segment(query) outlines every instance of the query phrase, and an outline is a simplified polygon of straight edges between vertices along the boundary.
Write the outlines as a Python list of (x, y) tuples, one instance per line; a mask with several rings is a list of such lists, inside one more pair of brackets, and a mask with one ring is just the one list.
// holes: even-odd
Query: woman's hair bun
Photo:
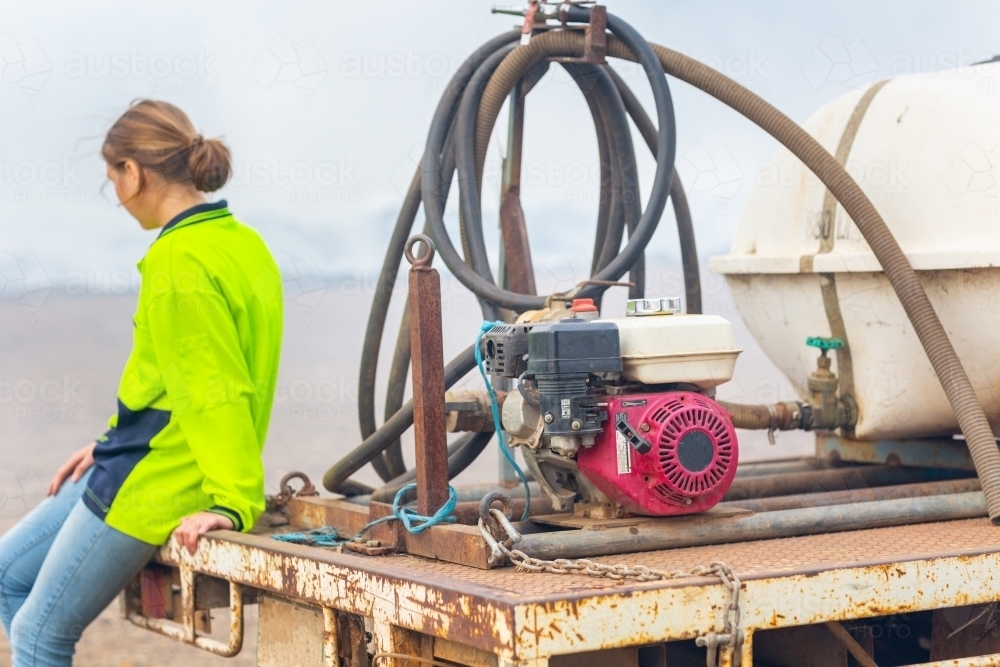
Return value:
[(227, 145), (216, 139), (206, 139), (198, 134), (192, 141), (190, 151), (187, 158), (187, 164), (194, 187), (203, 192), (213, 192), (223, 187), (231, 176), (231, 155)]

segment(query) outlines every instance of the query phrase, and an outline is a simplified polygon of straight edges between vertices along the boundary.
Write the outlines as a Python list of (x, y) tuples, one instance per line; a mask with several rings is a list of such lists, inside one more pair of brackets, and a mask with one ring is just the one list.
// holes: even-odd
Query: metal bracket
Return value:
[[(585, 38), (583, 55), (579, 57), (556, 57), (551, 60), (563, 63), (576, 63), (602, 65), (607, 65), (606, 57), (607, 53), (607, 14), (605, 5), (593, 5), (590, 10), (590, 21), (584, 28)], [(575, 26), (564, 26), (564, 29), (573, 29)]]
[(242, 648), (244, 635), (244, 604), (242, 585), (229, 581), (230, 636), (227, 644), (197, 634), (196, 623), (196, 611), (195, 571), (180, 565), (180, 575), (182, 614), (180, 623), (163, 618), (150, 618), (131, 608), (123, 592), (123, 614), (127, 620), (137, 626), (223, 657), (232, 657), (238, 654)]

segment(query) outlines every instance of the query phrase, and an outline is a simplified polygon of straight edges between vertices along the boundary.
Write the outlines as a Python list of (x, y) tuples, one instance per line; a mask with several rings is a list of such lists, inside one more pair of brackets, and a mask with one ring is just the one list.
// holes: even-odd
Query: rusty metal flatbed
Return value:
[[(194, 557), (172, 542), (158, 553), (162, 562), (248, 586), (292, 601), (367, 618), (375, 651), (416, 655), (422, 638), (433, 637), (468, 648), (472, 664), (518, 665), (589, 664), (584, 661), (561, 662), (556, 656), (690, 639), (710, 631), (721, 632), (728, 593), (718, 579), (706, 577), (646, 583), (620, 582), (577, 575), (518, 572), (512, 568), (485, 570), (409, 555), (370, 557), (278, 542), (266, 536), (220, 532), (203, 539)], [(595, 559), (605, 563), (626, 562), (669, 571), (725, 560), (742, 581), (740, 626), (745, 634), (741, 665), (754, 665), (754, 633), (773, 629), (993, 602), (1000, 597), (1000, 530), (982, 518), (705, 547), (688, 548)], [(957, 666), (1000, 664), (1000, 655), (937, 663)]]

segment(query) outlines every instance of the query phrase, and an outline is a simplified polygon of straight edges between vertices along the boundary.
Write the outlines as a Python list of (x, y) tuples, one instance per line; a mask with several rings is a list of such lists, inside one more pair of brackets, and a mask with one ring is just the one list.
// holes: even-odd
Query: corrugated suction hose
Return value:
[[(824, 184), (844, 208), (869, 244), (900, 301), (940, 381), (967, 443), (986, 498), (988, 513), (993, 524), (1000, 524), (1000, 452), (987, 419), (965, 370), (915, 272), (879, 213), (857, 183), (828, 151), (796, 123), (754, 93), (715, 70), (682, 54), (658, 45), (651, 45), (666, 72), (706, 92), (745, 116), (778, 140), (804, 163)], [(609, 54), (627, 59), (631, 52), (613, 37), (609, 42)]]

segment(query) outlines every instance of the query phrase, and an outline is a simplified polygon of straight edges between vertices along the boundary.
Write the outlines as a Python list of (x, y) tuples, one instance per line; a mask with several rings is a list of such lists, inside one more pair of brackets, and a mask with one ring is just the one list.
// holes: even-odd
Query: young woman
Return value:
[(146, 230), (160, 230), (139, 266), (142, 280), (134, 322), (134, 343), (118, 389), (118, 409), (104, 436), (73, 454), (52, 480), (47, 498), (0, 539), (0, 617), (12, 645), (14, 667), (69, 666), (81, 633), (171, 535), (194, 554), (199, 536), (216, 529), (249, 530), (264, 508), (262, 451), (276, 384), (282, 326), (281, 278), (272, 256), (257, 233), (234, 218), (225, 201), (207, 203), (203, 193), (219, 190), (231, 176), (230, 152), (220, 141), (201, 137), (181, 110), (165, 102), (141, 101), (132, 105), (109, 131), (101, 152), (120, 203)]

